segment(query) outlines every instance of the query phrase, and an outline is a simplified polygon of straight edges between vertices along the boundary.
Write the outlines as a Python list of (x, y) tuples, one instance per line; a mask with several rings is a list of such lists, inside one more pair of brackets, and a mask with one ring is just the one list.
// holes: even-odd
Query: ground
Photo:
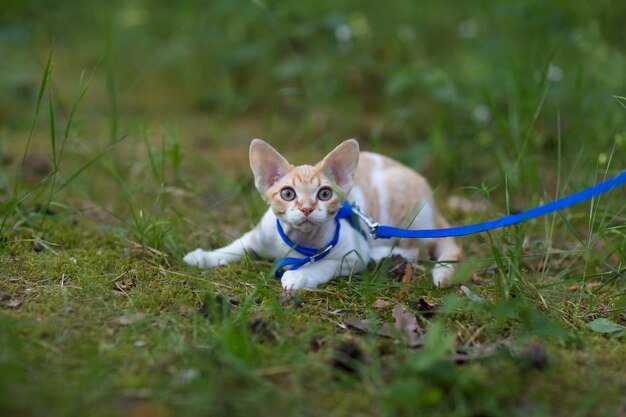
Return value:
[(266, 208), (253, 186), (246, 150), (252, 137), (267, 139), (295, 163), (315, 162), (342, 140), (356, 136), (364, 149), (390, 155), (424, 174), (433, 185), (438, 206), (453, 225), (468, 224), (536, 206), (614, 175), (626, 167), (624, 5), (605, 2), (442, 2), (381, 4), (377, 2), (272, 2), (239, 0), (211, 2), (71, 1), (8, 1), (0, 17), (0, 339), (0, 415), (105, 416), (245, 415), (396, 416), (605, 416), (626, 415), (626, 267), (624, 188), (558, 213), (506, 229), (457, 239), (466, 253), (451, 289), (435, 289), (430, 280), (431, 261), (410, 265), (397, 258), (369, 267), (365, 274), (332, 281), (315, 291), (284, 294), (267, 261), (250, 259), (212, 271), (201, 271), (180, 261), (188, 250), (221, 246), (254, 225)]

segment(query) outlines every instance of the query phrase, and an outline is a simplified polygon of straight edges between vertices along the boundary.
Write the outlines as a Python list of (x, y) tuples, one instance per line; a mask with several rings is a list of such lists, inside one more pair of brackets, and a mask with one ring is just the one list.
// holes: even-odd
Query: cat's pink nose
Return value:
[(304, 215), (308, 217), (314, 210), (314, 208), (312, 207), (300, 207), (299, 209)]

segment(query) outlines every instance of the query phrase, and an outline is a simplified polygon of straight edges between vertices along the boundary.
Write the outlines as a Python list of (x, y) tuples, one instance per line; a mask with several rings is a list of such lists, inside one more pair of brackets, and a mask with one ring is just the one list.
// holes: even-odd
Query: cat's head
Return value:
[(359, 154), (359, 146), (357, 141), (352, 139), (341, 143), (320, 162), (313, 166), (309, 165), (293, 166), (286, 159), (267, 143), (259, 139), (253, 139), (250, 148), (250, 163), (255, 179), (255, 185), (278, 219), (295, 228), (307, 232), (333, 219), (353, 185), (353, 177), (358, 164)]

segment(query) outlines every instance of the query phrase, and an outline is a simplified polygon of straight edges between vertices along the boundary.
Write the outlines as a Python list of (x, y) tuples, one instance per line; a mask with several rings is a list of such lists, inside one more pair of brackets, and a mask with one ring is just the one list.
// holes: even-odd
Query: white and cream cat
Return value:
[[(357, 140), (348, 140), (342, 143), (316, 165), (293, 166), (269, 144), (259, 139), (253, 139), (250, 148), (250, 164), (254, 175), (256, 187), (270, 207), (256, 227), (225, 247), (210, 251), (197, 249), (184, 256), (185, 263), (203, 268), (211, 268), (239, 260), (245, 253), (256, 254), (264, 258), (278, 259), (286, 256), (305, 258), (290, 248), (278, 234), (277, 218), (287, 237), (295, 244), (313, 248), (324, 248), (334, 237), (337, 227), (334, 218), (345, 199), (358, 205), (372, 218), (381, 224), (418, 229), (430, 229), (448, 227), (447, 221), (436, 211), (431, 189), (425, 179), (416, 172), (396, 161), (378, 154), (360, 151)], [(363, 271), (371, 258), (376, 261), (396, 253), (411, 261), (416, 260), (422, 251), (438, 261), (432, 272), (434, 284), (438, 286), (448, 286), (454, 269), (451, 263), (459, 259), (462, 252), (452, 238), (429, 239), (375, 240), (352, 227), (348, 220), (342, 219), (338, 241), (325, 258), (305, 265), (296, 270), (287, 270), (281, 278), (282, 286), (287, 289), (315, 288), (333, 278)]]

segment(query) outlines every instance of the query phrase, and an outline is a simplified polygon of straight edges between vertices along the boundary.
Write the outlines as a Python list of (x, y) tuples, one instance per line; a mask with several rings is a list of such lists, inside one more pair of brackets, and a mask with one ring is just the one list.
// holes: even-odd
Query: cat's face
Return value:
[(345, 197), (352, 187), (354, 172), (358, 164), (359, 146), (355, 140), (349, 140), (342, 143), (319, 163), (314, 166), (306, 165), (294, 167), (267, 143), (256, 138), (250, 145), (250, 162), (255, 178), (255, 185), (278, 219), (295, 228), (308, 232), (333, 219), (340, 208)]

